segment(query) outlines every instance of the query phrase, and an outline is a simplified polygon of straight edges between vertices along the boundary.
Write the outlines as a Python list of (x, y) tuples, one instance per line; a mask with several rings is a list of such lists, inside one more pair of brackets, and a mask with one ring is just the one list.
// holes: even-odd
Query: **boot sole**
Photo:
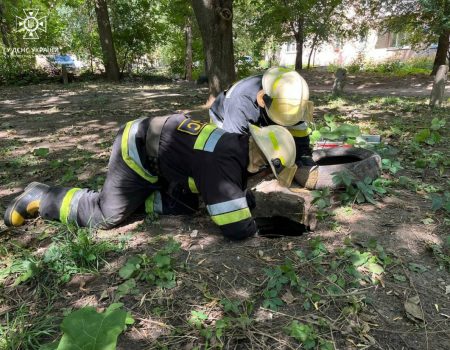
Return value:
[[(28, 191), (33, 189), (34, 188), (39, 185), (41, 185), (41, 183), (37, 182), (32, 182), (26, 186), (23, 193), (14, 199), (12, 203), (8, 206), (5, 212), (4, 219), (5, 226), (12, 227), (16, 226), (12, 224), (11, 214), (13, 213), (17, 206), (17, 205), (22, 198), (26, 195)], [(26, 219), (26, 217), (23, 218)]]

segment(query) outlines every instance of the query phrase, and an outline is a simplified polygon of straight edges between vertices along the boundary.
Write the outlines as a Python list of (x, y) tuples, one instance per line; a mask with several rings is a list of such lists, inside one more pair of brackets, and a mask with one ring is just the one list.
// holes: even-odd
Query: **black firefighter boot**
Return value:
[(40, 205), (41, 199), (45, 193), (49, 190), (50, 186), (37, 182), (32, 182), (25, 188), (24, 192), (13, 200), (9, 205), (6, 210), (4, 217), (4, 221), (6, 226), (20, 226), (24, 224), (25, 219), (36, 217), (38, 213)]
[(297, 165), (300, 167), (311, 167), (316, 165), (312, 157), (312, 151), (310, 147), (310, 143), (309, 136), (305, 136), (307, 137), (297, 137), (295, 138), (296, 150)]

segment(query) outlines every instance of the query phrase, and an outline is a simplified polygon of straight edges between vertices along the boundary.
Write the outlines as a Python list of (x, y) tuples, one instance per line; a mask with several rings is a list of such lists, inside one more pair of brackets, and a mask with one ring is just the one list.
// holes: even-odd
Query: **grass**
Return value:
[[(362, 57), (358, 57), (351, 63), (345, 67), (349, 73), (355, 73), (362, 72), (373, 73), (383, 75), (389, 74), (391, 76), (404, 77), (404, 76), (421, 74), (425, 75), (429, 75), (433, 67), (433, 59), (426, 57), (420, 58), (422, 57), (411, 58), (405, 61), (400, 60), (395, 58), (378, 63), (372, 61), (366, 60)], [(339, 66), (334, 65), (330, 65), (326, 68), (331, 72), (335, 72)]]

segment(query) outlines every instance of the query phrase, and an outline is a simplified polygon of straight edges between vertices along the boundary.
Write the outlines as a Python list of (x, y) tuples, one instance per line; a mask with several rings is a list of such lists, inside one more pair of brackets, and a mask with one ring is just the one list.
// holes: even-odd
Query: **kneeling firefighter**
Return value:
[(313, 104), (309, 99), (309, 89), (307, 83), (300, 74), (295, 71), (281, 67), (274, 67), (269, 69), (262, 75), (251, 76), (237, 82), (227, 90), (220, 93), (215, 100), (209, 111), (211, 121), (219, 127), (229, 132), (248, 134), (250, 125), (254, 124), (259, 126), (278, 125), (286, 127), (293, 136), (296, 144), (296, 163), (300, 166), (310, 166), (315, 165), (312, 156), (310, 145), (308, 122), (312, 122), (313, 110)]
[(4, 222), (8, 226), (21, 226), (25, 220), (39, 214), (45, 219), (58, 220), (64, 223), (72, 222), (80, 226), (96, 227), (106, 229), (116, 226), (145, 203), (146, 213), (169, 214), (191, 214), (198, 209), (200, 194), (213, 221), (220, 226), (223, 235), (231, 239), (242, 239), (256, 234), (258, 229), (250, 211), (254, 206), (254, 199), (246, 187), (248, 172), (255, 173), (268, 164), (281, 184), (289, 186), (296, 170), (295, 159), (295, 143), (290, 133), (280, 126), (271, 126), (264, 128), (250, 126), (251, 136), (229, 133), (212, 124), (201, 123), (182, 115), (171, 115), (164, 117), (144, 118), (129, 122), (121, 128), (112, 147), (107, 176), (102, 190), (98, 192), (86, 189), (57, 187), (35, 182), (27, 186), (22, 194), (14, 199), (5, 212)]

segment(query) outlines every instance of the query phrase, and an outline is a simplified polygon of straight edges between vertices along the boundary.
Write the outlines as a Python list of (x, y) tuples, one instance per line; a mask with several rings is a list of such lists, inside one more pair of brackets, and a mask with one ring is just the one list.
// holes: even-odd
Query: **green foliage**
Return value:
[(353, 174), (347, 171), (342, 171), (333, 174), (332, 182), (338, 187), (344, 187), (344, 192), (340, 194), (340, 199), (343, 204), (352, 203), (362, 203), (367, 202), (375, 204), (375, 195), (382, 195), (387, 192), (385, 185), (388, 183), (382, 179), (371, 180), (373, 179), (367, 177), (362, 181), (356, 179)]
[(431, 208), (434, 211), (442, 210), (450, 214), (450, 192), (445, 192), (441, 195), (437, 194), (431, 194), (432, 205)]
[(317, 349), (318, 344), (319, 345), (318, 349), (323, 350), (334, 350), (333, 344), (329, 341), (324, 340), (320, 338), (313, 326), (308, 324), (300, 323), (296, 320), (294, 320), (285, 328), (285, 332), (290, 336), (297, 340), (302, 346), (305, 350), (312, 349)]
[(39, 312), (30, 309), (30, 306), (22, 303), (15, 312), (7, 311), (4, 320), (0, 325), (0, 349), (15, 349), (41, 349), (44, 343), (50, 338), (55, 336), (57, 332), (56, 317), (50, 313), (54, 310), (51, 305), (39, 305)]
[[(397, 59), (393, 59), (382, 62), (379, 63), (364, 59), (363, 55), (359, 55), (355, 60), (345, 67), (350, 74), (362, 72), (393, 76), (391, 75), (402, 77), (402, 76), (423, 74), (430, 75), (433, 65), (433, 60), (427, 57), (423, 57), (411, 58), (405, 61)], [(398, 98), (394, 97), (386, 99), (387, 105), (398, 103)], [(338, 67), (339, 66), (333, 65), (328, 66), (328, 71), (335, 72)], [(392, 101), (393, 103), (388, 103)]]
[(336, 117), (327, 113), (324, 117), (326, 126), (321, 127), (317, 130), (313, 131), (310, 137), (312, 144), (323, 138), (329, 140), (336, 140), (341, 141), (348, 144), (355, 144), (357, 137), (361, 135), (361, 130), (360, 132), (359, 126), (352, 125), (347, 123), (343, 123), (339, 124), (335, 121)]
[(272, 310), (277, 310), (279, 306), (285, 305), (283, 301), (279, 296), (280, 292), (282, 291), (283, 287), (287, 285), (294, 286), (298, 285), (298, 278), (295, 272), (291, 263), (286, 261), (284, 265), (278, 266), (272, 269), (264, 269), (265, 274), (269, 277), (266, 287), (263, 293), (264, 299), (263, 306)]
[(400, 176), (398, 180), (398, 184), (402, 187), (403, 187), (412, 191), (418, 192), (435, 193), (440, 191), (440, 188), (430, 184), (424, 183), (426, 182), (418, 181), (414, 180), (406, 176)]
[(103, 313), (98, 313), (93, 307), (85, 307), (71, 313), (65, 317), (61, 325), (63, 336), (59, 342), (50, 346), (51, 349), (62, 350), (91, 349), (92, 350), (112, 350), (116, 349), (117, 341), (118, 336), (126, 329), (126, 325), (133, 324), (134, 320), (129, 313), (120, 308), (124, 305), (118, 302), (109, 306)]
[(49, 152), (49, 148), (38, 148), (33, 150), (33, 155), (40, 157), (41, 157), (45, 158), (48, 154)]
[(313, 197), (312, 204), (315, 204), (318, 209), (324, 209), (330, 206), (331, 206), (331, 191), (328, 187), (324, 189), (311, 191), (312, 197)]
[(0, 274), (0, 283), (8, 276), (15, 276), (14, 286), (23, 283), (33, 280), (40, 282), (50, 282), (56, 279), (56, 283), (67, 283), (73, 275), (82, 272), (97, 272), (104, 261), (105, 256), (109, 251), (117, 250), (116, 246), (108, 242), (96, 242), (93, 237), (93, 232), (86, 228), (68, 227), (60, 225), (59, 231), (52, 239), (53, 243), (49, 246), (42, 257), (37, 257), (27, 253), (15, 259), (12, 263), (7, 262), (7, 266)]
[(448, 269), (446, 270), (450, 271), (450, 235), (447, 235), (444, 240), (443, 244), (430, 244), (428, 245), (428, 249), (430, 250), (434, 257), (437, 261), (441, 270)]
[(108, 242), (98, 242), (94, 240), (93, 231), (87, 228), (80, 228), (73, 226), (62, 227), (60, 234), (53, 238), (53, 242), (45, 252), (42, 262), (46, 268), (55, 273), (62, 282), (67, 282), (73, 274), (86, 271), (97, 271), (102, 264), (107, 253), (116, 250), (116, 246)]
[(385, 158), (383, 159), (382, 160), (382, 169), (385, 170), (389, 171), (391, 174), (395, 175), (399, 170), (403, 169), (399, 160), (393, 160)]
[(417, 143), (425, 143), (429, 145), (433, 145), (437, 144), (441, 141), (442, 137), (439, 131), (445, 126), (446, 122), (444, 119), (439, 119), (435, 117), (432, 120), (430, 127), (422, 130), (415, 134), (414, 139)]
[(180, 250), (180, 244), (174, 240), (170, 240), (163, 249), (157, 252), (150, 258), (147, 254), (143, 254), (129, 258), (125, 265), (119, 270), (119, 276), (124, 279), (128, 279), (132, 277), (137, 280), (141, 280), (160, 287), (169, 289), (175, 287), (176, 283), (176, 273), (174, 269), (174, 262), (170, 255), (177, 252)]
[(419, 0), (412, 3), (405, 1), (394, 1), (385, 3), (381, 2), (379, 4), (384, 6), (384, 10), (395, 14), (395, 16), (386, 16), (378, 19), (379, 26), (394, 32), (406, 34), (403, 43), (408, 43), (417, 48), (423, 48), (425, 44), (435, 44), (440, 34), (450, 29), (449, 21), (450, 15), (447, 1), (433, 0)]

